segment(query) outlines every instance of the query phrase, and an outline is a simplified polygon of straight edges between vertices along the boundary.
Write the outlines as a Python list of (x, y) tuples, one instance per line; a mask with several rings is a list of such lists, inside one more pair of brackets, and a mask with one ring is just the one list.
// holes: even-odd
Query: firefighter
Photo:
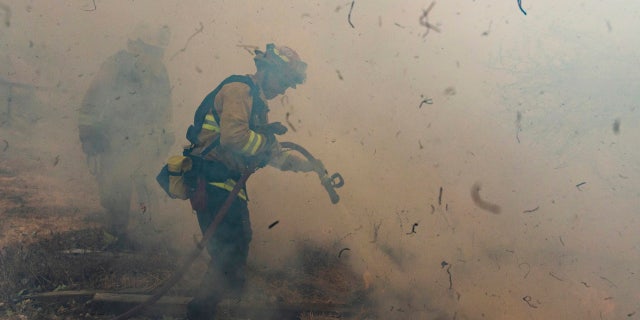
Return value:
[(107, 59), (101, 66), (84, 97), (79, 113), (79, 137), (92, 174), (96, 177), (100, 193), (100, 202), (107, 212), (109, 231), (119, 239), (118, 244), (131, 244), (127, 235), (132, 197), (135, 193), (139, 202), (133, 206), (140, 211), (148, 221), (149, 213), (157, 199), (153, 190), (154, 164), (159, 165), (173, 144), (174, 138), (169, 128), (171, 115), (171, 90), (168, 74), (163, 61), (164, 50), (168, 43), (170, 34), (168, 27), (152, 28), (142, 24), (134, 32), (134, 37), (128, 41), (127, 50), (121, 50)]
[[(256, 49), (254, 60), (257, 70), (254, 75), (237, 75), (227, 78), (203, 100), (187, 133), (192, 146), (184, 152), (192, 158), (197, 177), (190, 200), (203, 233), (214, 220), (215, 216), (244, 170), (250, 170), (253, 165), (262, 166), (268, 164), (284, 171), (310, 172), (320, 170), (321, 164), (303, 159), (282, 150), (275, 136), (286, 133), (286, 127), (278, 123), (269, 123), (267, 116), (269, 109), (266, 101), (284, 93), (287, 89), (303, 83), (306, 78), (306, 65), (290, 47), (267, 44), (265, 53)], [(210, 319), (214, 316), (218, 302), (225, 298), (239, 297), (245, 285), (245, 272), (249, 246), (252, 234), (247, 203), (247, 190), (243, 187), (216, 231), (207, 243), (207, 250), (212, 259), (194, 298), (188, 305), (188, 319)]]

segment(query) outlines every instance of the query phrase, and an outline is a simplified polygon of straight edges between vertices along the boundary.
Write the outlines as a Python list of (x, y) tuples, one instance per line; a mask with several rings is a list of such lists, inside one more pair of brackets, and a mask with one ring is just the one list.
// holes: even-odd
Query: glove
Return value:
[(285, 134), (288, 130), (288, 128), (280, 123), (281, 122), (275, 122), (264, 125), (257, 126), (255, 130), (253, 131), (267, 135), (267, 134), (276, 135), (281, 135)]
[(82, 148), (85, 154), (92, 156), (105, 152), (108, 148), (109, 142), (107, 138), (102, 131), (95, 127), (91, 126), (81, 125), (79, 128), (79, 132), (80, 140), (82, 144)]

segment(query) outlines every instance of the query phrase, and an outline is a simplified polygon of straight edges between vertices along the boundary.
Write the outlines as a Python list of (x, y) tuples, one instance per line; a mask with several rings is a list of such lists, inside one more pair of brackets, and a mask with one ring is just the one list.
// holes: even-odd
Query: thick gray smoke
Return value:
[[(639, 312), (639, 190), (640, 156), (635, 137), (640, 135), (638, 106), (640, 3), (611, 1), (560, 2), (551, 0), (521, 1), (527, 16), (519, 10), (517, 1), (441, 1), (434, 4), (422, 1), (187, 1), (153, 0), (117, 1), (3, 1), (0, 10), (0, 90), (0, 137), (11, 144), (9, 151), (23, 153), (26, 161), (60, 161), (55, 171), (48, 172), (72, 198), (98, 205), (97, 188), (85, 163), (76, 129), (80, 104), (102, 62), (125, 46), (138, 25), (168, 26), (172, 32), (164, 56), (171, 84), (172, 120), (168, 127), (177, 136), (170, 152), (179, 153), (195, 109), (206, 94), (228, 75), (254, 73), (251, 49), (272, 42), (293, 47), (308, 64), (308, 82), (271, 101), (270, 119), (295, 127), (282, 140), (302, 144), (324, 162), (330, 172), (340, 172), (345, 178), (340, 204), (332, 205), (314, 174), (292, 174), (264, 168), (248, 182), (254, 234), (250, 263), (274, 268), (285, 264), (297, 241), (314, 240), (349, 249), (348, 258), (370, 289), (385, 319), (619, 319)], [(187, 202), (163, 199), (154, 219), (156, 227), (169, 230), (177, 246), (191, 249), (198, 225)]]

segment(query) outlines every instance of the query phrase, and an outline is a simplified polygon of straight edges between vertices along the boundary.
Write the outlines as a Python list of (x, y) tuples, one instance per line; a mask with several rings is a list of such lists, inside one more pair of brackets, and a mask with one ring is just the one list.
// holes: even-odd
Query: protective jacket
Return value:
[(270, 142), (269, 133), (261, 132), (260, 128), (268, 124), (268, 113), (269, 109), (264, 96), (252, 76), (231, 76), (224, 81), (203, 100), (194, 118), (194, 123), (187, 132), (187, 137), (193, 145), (189, 155), (211, 161), (218, 162), (226, 166), (230, 171), (240, 173), (247, 167), (254, 157), (269, 154), (269, 164), (282, 170), (303, 171), (304, 160), (281, 149), (278, 143)]

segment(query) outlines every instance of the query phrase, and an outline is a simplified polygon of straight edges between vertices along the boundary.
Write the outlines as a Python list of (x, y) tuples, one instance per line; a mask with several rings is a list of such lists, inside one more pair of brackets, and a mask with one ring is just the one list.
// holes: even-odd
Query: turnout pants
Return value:
[[(196, 295), (196, 300), (208, 300), (207, 305), (211, 304), (215, 306), (221, 299), (239, 296), (243, 291), (246, 280), (246, 268), (249, 246), (252, 236), (248, 207), (246, 200), (236, 197), (229, 210), (213, 235), (205, 245), (211, 258), (208, 269), (203, 278), (199, 289)], [(195, 193), (191, 198), (192, 207), (196, 212), (200, 228), (203, 234), (215, 218), (219, 210), (229, 195), (229, 191), (206, 182), (204, 178), (199, 177)]]

